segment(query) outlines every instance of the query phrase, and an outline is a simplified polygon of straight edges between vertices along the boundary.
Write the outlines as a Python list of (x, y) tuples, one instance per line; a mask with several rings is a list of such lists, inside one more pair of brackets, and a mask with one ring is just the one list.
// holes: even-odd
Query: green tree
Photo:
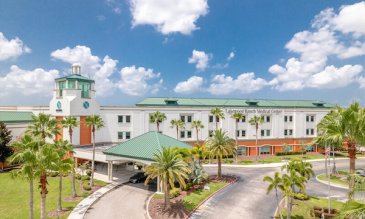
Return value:
[[(78, 127), (79, 124), (76, 117), (71, 116), (67, 116), (66, 118), (65, 116), (61, 122), (63, 127), (68, 129), (69, 135), (69, 141), (72, 147), (72, 143), (73, 129), (74, 128)], [(76, 197), (77, 196), (76, 189), (76, 181), (75, 174), (76, 176), (75, 169), (75, 168), (72, 168), (72, 197)], [(74, 162), (76, 167), (76, 162)], [(70, 150), (73, 151), (73, 150), (74, 149)]]
[(251, 125), (255, 125), (256, 137), (255, 145), (256, 151), (256, 155), (255, 159), (257, 160), (259, 155), (258, 142), (258, 133), (259, 125), (260, 125), (264, 122), (264, 118), (261, 114), (261, 116), (256, 115), (250, 119), (249, 122)]
[[(336, 145), (342, 145), (347, 144), (349, 161), (350, 165), (349, 170), (349, 174), (353, 175), (355, 171), (356, 153), (356, 144), (363, 145), (365, 142), (365, 110), (360, 107), (358, 102), (354, 102), (347, 108), (342, 108), (338, 106), (327, 114), (320, 122), (317, 126), (318, 136), (315, 140), (315, 142), (331, 144)], [(349, 188), (349, 198), (351, 201), (355, 183), (353, 177), (350, 177)]]
[(100, 128), (104, 127), (104, 122), (100, 116), (98, 115), (93, 115), (91, 116), (87, 116), (86, 119), (86, 126), (91, 127), (93, 143), (93, 156), (92, 160), (91, 169), (90, 185), (91, 187), (93, 186), (95, 163), (95, 134), (96, 130), (100, 129)]
[(67, 157), (70, 152), (71, 154), (72, 150), (72, 145), (66, 140), (60, 140), (54, 142), (55, 149), (58, 154), (58, 158), (55, 162), (55, 167), (54, 171), (57, 171), (59, 176), (59, 190), (58, 207), (57, 211), (62, 211), (62, 180), (64, 175), (67, 174), (72, 171), (74, 163), (72, 158)]
[(32, 115), (32, 122), (28, 127), (28, 128), (26, 132), (34, 136), (38, 136), (42, 139), (44, 143), (46, 142), (46, 138), (52, 138), (56, 135), (60, 133), (60, 127), (57, 126), (58, 122), (57, 120), (52, 118), (49, 114), (40, 113), (38, 116)]
[(12, 139), (11, 131), (7, 129), (6, 125), (2, 122), (0, 120), (0, 162), (2, 165), (2, 172), (4, 169), (5, 161), (6, 161), (8, 157), (9, 157), (13, 154), (13, 150), (10, 146), (10, 142)]
[(176, 137), (177, 141), (179, 139), (178, 135), (179, 137), (179, 129), (183, 129), (185, 128), (185, 124), (182, 120), (178, 119), (174, 119), (170, 121), (171, 126), (169, 127), (174, 128), (176, 128), (176, 136), (177, 138)]
[(212, 154), (212, 155), (217, 157), (218, 163), (218, 178), (221, 178), (222, 174), (221, 173), (221, 164), (223, 156), (230, 155), (235, 155), (236, 153), (235, 145), (235, 141), (232, 139), (228, 137), (227, 132), (223, 131), (221, 130), (223, 129), (217, 129), (216, 131), (215, 129), (213, 136), (207, 139), (205, 143), (208, 149)]
[[(237, 130), (238, 132), (238, 126), (239, 120), (245, 118), (245, 114), (244, 116), (241, 112), (234, 112), (231, 116), (231, 118), (235, 119), (235, 137), (236, 145), (236, 149), (237, 151), (238, 143), (238, 135)], [(236, 163), (237, 161), (237, 152), (236, 154)]]
[(196, 144), (194, 148), (191, 149), (191, 153), (195, 158), (199, 160), (200, 164), (202, 163), (202, 159), (203, 160), (208, 156), (209, 152), (208, 152), (206, 147), (204, 145)]
[(193, 162), (190, 162), (190, 170), (191, 168), (190, 178), (194, 184), (199, 184), (204, 181), (208, 179), (209, 175), (205, 172), (199, 160), (198, 159), (194, 159)]
[(191, 128), (192, 128), (196, 130), (197, 144), (199, 143), (199, 131), (204, 128), (204, 126), (200, 120), (193, 120), (191, 124)]
[(265, 176), (263, 179), (263, 181), (268, 182), (270, 183), (268, 187), (267, 188), (267, 194), (269, 194), (274, 188), (275, 192), (276, 200), (277, 204), (277, 208), (281, 219), (283, 218), (280, 208), (278, 192), (279, 186), (281, 186), (282, 182), (282, 180), (280, 176), (279, 177), (279, 172), (275, 172), (273, 178), (269, 176)]
[(150, 118), (149, 122), (151, 123), (155, 123), (157, 127), (157, 132), (161, 131), (159, 129), (160, 123), (162, 123), (165, 119), (166, 121), (166, 117), (165, 113), (162, 113), (158, 111), (155, 112), (151, 114), (150, 113)]
[(182, 159), (181, 155), (177, 153), (177, 151), (170, 147), (168, 148), (163, 147), (162, 150), (155, 154), (154, 154), (153, 158), (155, 162), (145, 168), (145, 174), (149, 176), (146, 178), (145, 185), (152, 179), (159, 177), (163, 185), (164, 193), (165, 209), (169, 210), (171, 206), (170, 203), (170, 198), (169, 196), (170, 192), (170, 188), (175, 188), (174, 183), (175, 181), (179, 181), (180, 187), (185, 187), (185, 179), (189, 179), (189, 174), (191, 171), (189, 168), (187, 163)]
[(218, 128), (218, 121), (221, 120), (225, 119), (223, 110), (219, 108), (215, 107), (217, 108), (212, 108), (210, 112), (215, 118), (216, 128), (217, 130)]
[(11, 163), (20, 163), (20, 168), (12, 172), (12, 177), (20, 177), (24, 178), (29, 181), (29, 188), (30, 198), (29, 202), (30, 212), (30, 218), (33, 219), (34, 217), (34, 181), (37, 176), (37, 171), (36, 171), (38, 163), (37, 156), (37, 152), (40, 146), (40, 141), (34, 138), (29, 135), (24, 135), (21, 139), (13, 144), (15, 152), (9, 159)]

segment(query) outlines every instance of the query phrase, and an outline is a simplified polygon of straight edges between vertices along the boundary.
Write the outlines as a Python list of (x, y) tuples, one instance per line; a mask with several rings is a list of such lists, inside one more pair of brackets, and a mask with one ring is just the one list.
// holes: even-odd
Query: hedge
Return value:
[(279, 156), (294, 155), (299, 155), (306, 154), (306, 152), (296, 151), (289, 151), (287, 152), (278, 152), (274, 153), (277, 155), (275, 156)]

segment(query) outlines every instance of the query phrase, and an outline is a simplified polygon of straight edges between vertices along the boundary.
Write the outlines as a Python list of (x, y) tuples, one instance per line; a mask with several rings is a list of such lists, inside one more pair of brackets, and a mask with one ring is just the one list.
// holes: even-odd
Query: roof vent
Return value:
[(257, 105), (259, 101), (255, 100), (247, 100), (246, 103), (247, 104), (250, 106), (257, 106)]
[(81, 74), (81, 65), (77, 63), (74, 63), (72, 66), (72, 74), (82, 75)]
[(312, 104), (318, 107), (323, 107), (324, 106), (324, 102), (318, 101), (314, 102)]
[(176, 99), (165, 99), (165, 103), (168, 105), (177, 105), (177, 101), (179, 100)]

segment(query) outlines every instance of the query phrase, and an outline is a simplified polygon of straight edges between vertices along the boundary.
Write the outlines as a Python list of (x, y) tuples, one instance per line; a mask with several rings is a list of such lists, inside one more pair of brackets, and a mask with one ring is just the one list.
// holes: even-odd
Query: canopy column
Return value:
[(109, 181), (113, 181), (113, 161), (108, 161), (108, 179)]

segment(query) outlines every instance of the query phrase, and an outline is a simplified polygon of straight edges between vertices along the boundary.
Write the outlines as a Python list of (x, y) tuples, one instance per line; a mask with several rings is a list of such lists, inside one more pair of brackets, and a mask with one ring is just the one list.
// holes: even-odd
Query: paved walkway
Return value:
[(89, 209), (85, 215), (84, 219), (99, 219), (103, 218), (114, 219), (142, 219), (147, 218), (146, 209), (146, 204), (148, 199), (150, 195), (154, 193), (155, 188), (151, 188), (152, 192), (146, 189), (143, 183), (137, 184), (130, 184), (124, 185), (107, 194), (102, 197), (93, 205)]

